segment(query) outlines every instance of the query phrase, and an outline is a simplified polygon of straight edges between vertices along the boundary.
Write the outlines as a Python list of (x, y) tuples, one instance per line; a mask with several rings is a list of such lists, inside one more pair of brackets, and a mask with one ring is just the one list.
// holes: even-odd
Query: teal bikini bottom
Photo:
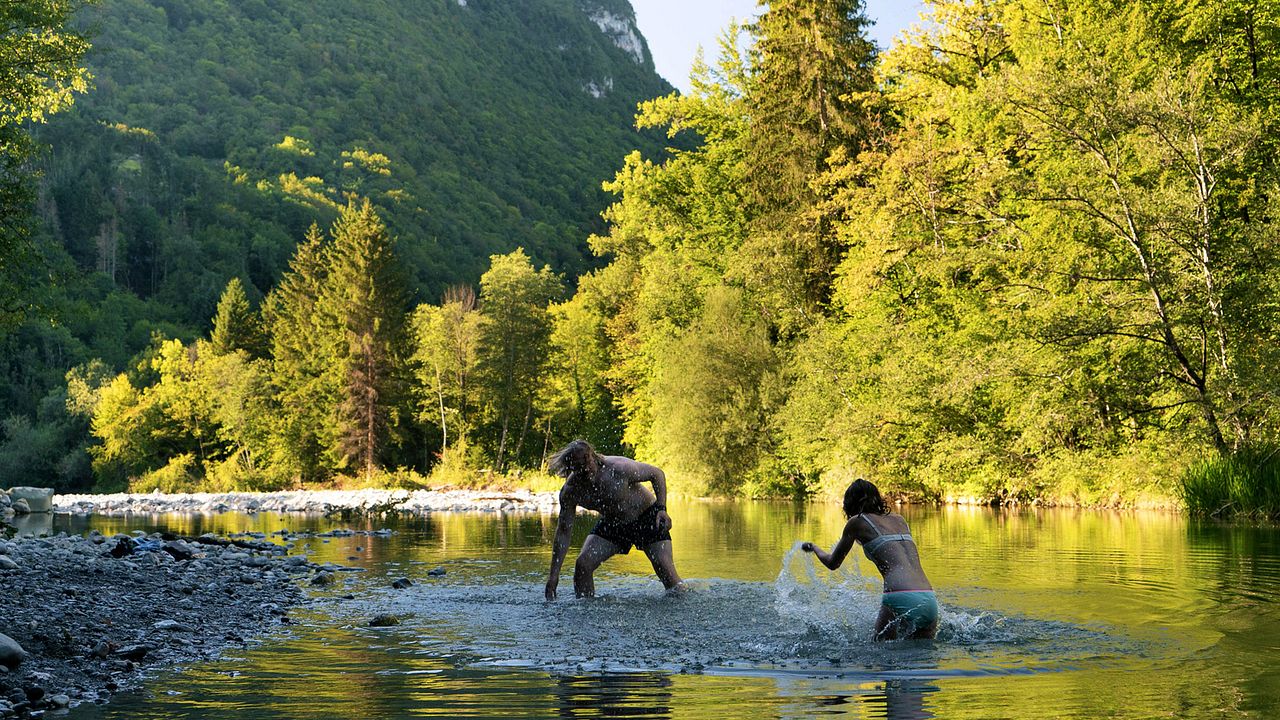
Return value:
[(907, 635), (936, 623), (939, 618), (939, 608), (934, 591), (891, 591), (882, 594), (882, 605), (889, 608), (894, 614), (896, 623), (900, 623), (899, 630), (901, 634)]

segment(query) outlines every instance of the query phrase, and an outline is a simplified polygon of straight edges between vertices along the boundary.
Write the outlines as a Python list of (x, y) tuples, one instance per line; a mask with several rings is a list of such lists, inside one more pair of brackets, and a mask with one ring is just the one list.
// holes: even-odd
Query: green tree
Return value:
[(751, 121), (746, 160), (748, 168), (747, 196), (754, 206), (752, 230), (733, 270), (765, 301), (777, 326), (795, 330), (816, 319), (829, 299), (832, 276), (842, 251), (833, 226), (835, 221), (817, 183), (831, 157), (854, 157), (866, 146), (872, 131), (872, 117), (867, 105), (875, 88), (874, 72), (875, 46), (867, 36), (868, 21), (862, 0), (771, 0), (753, 28), (752, 72), (747, 99)]
[(611, 394), (607, 387), (607, 379), (611, 361), (603, 314), (593, 306), (592, 297), (584, 293), (551, 308), (553, 326), (550, 338), (551, 368), (542, 387), (547, 440), (556, 442), (576, 438), (589, 438), (597, 448), (618, 447), (621, 442), (621, 432)]
[(279, 423), (275, 423), (270, 442), (272, 465), (303, 482), (319, 479), (327, 474), (332, 465), (326, 461), (332, 408), (337, 404), (337, 385), (333, 369), (337, 362), (340, 338), (332, 317), (318, 311), (318, 302), (328, 274), (328, 242), (314, 223), (296, 250), (288, 270), (263, 302), (263, 316), (272, 347), (271, 382), (280, 411)]
[(731, 493), (750, 489), (753, 480), (760, 491), (776, 491), (778, 485), (755, 474), (769, 464), (774, 442), (772, 418), (784, 392), (779, 363), (765, 324), (745, 301), (743, 291), (720, 286), (709, 293), (702, 316), (664, 352), (652, 387), (654, 416), (651, 452), (673, 477), (689, 484), (696, 492)]
[(479, 342), (479, 370), (489, 418), (490, 432), (496, 445), (494, 459), (497, 469), (504, 470), (509, 462), (523, 459), (524, 441), (534, 419), (539, 386), (544, 382), (552, 324), (547, 306), (562, 292), (561, 280), (547, 266), (537, 271), (522, 249), (518, 249), (509, 254), (492, 256), (490, 269), (481, 277), (480, 311), (482, 318)]
[(470, 287), (458, 286), (447, 291), (440, 306), (423, 304), (415, 310), (412, 319), (414, 346), (412, 360), (420, 398), (418, 418), (425, 423), (438, 425), (441, 435), (441, 454), (449, 453), (450, 442), (464, 444), (471, 430), (472, 412), (477, 404), (474, 376), (476, 372), (480, 321), (475, 293)]
[(218, 304), (210, 340), (214, 353), (224, 354), (239, 350), (245, 350), (251, 357), (260, 358), (267, 354), (266, 340), (262, 331), (261, 321), (251, 307), (240, 279), (233, 277), (228, 283)]
[(371, 478), (392, 429), (397, 425), (407, 396), (404, 391), (405, 323), (407, 299), (403, 276), (394, 252), (394, 241), (368, 200), (361, 205), (349, 204), (332, 227), (333, 245), (328, 255), (329, 267), (316, 307), (340, 332), (336, 362), (338, 398), (334, 416), (337, 452), (344, 465), (352, 465)]
[(86, 92), (91, 75), (79, 64), (90, 43), (68, 25), (73, 15), (84, 3), (77, 0), (17, 0), (0, 4), (0, 102), (0, 256), (5, 260), (0, 266), (0, 331), (8, 330), (14, 322), (24, 316), (33, 304), (33, 264), (37, 262), (29, 240), (34, 208), (29, 162), (35, 149), (28, 132), (29, 124), (44, 122), (47, 116), (70, 107), (76, 93)]

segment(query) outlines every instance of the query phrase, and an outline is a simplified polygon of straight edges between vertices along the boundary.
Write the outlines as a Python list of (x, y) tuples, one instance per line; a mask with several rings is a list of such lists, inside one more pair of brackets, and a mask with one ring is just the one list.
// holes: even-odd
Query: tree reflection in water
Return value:
[(602, 673), (593, 675), (555, 675), (554, 693), (559, 707), (559, 717), (566, 718), (599, 717), (629, 717), (672, 718), (672, 679), (670, 675), (658, 673)]

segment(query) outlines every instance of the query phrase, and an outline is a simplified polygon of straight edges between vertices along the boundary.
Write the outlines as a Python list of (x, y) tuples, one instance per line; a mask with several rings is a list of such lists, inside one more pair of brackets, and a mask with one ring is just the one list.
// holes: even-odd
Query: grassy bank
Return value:
[(1241, 449), (1230, 454), (1205, 459), (1192, 465), (1183, 473), (1180, 488), (1185, 507), (1193, 514), (1215, 517), (1242, 516), (1256, 518), (1280, 518), (1280, 446), (1258, 446)]

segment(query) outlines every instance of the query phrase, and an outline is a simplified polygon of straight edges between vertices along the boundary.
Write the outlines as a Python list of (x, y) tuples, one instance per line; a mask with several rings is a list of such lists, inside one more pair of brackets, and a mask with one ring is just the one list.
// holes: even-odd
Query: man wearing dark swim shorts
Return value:
[(577, 597), (594, 597), (593, 573), (602, 562), (616, 554), (627, 554), (633, 545), (642, 550), (648, 557), (658, 578), (669, 591), (683, 583), (674, 566), (670, 536), (671, 520), (665, 506), (667, 490), (663, 472), (657, 467), (618, 456), (601, 456), (585, 440), (574, 440), (550, 459), (549, 470), (566, 480), (559, 495), (560, 509), (554, 540), (551, 566), (545, 590), (546, 600), (555, 600), (562, 565), (569, 547), (572, 528), (578, 506), (595, 511), (602, 516), (584, 542), (574, 567), (574, 590)]

